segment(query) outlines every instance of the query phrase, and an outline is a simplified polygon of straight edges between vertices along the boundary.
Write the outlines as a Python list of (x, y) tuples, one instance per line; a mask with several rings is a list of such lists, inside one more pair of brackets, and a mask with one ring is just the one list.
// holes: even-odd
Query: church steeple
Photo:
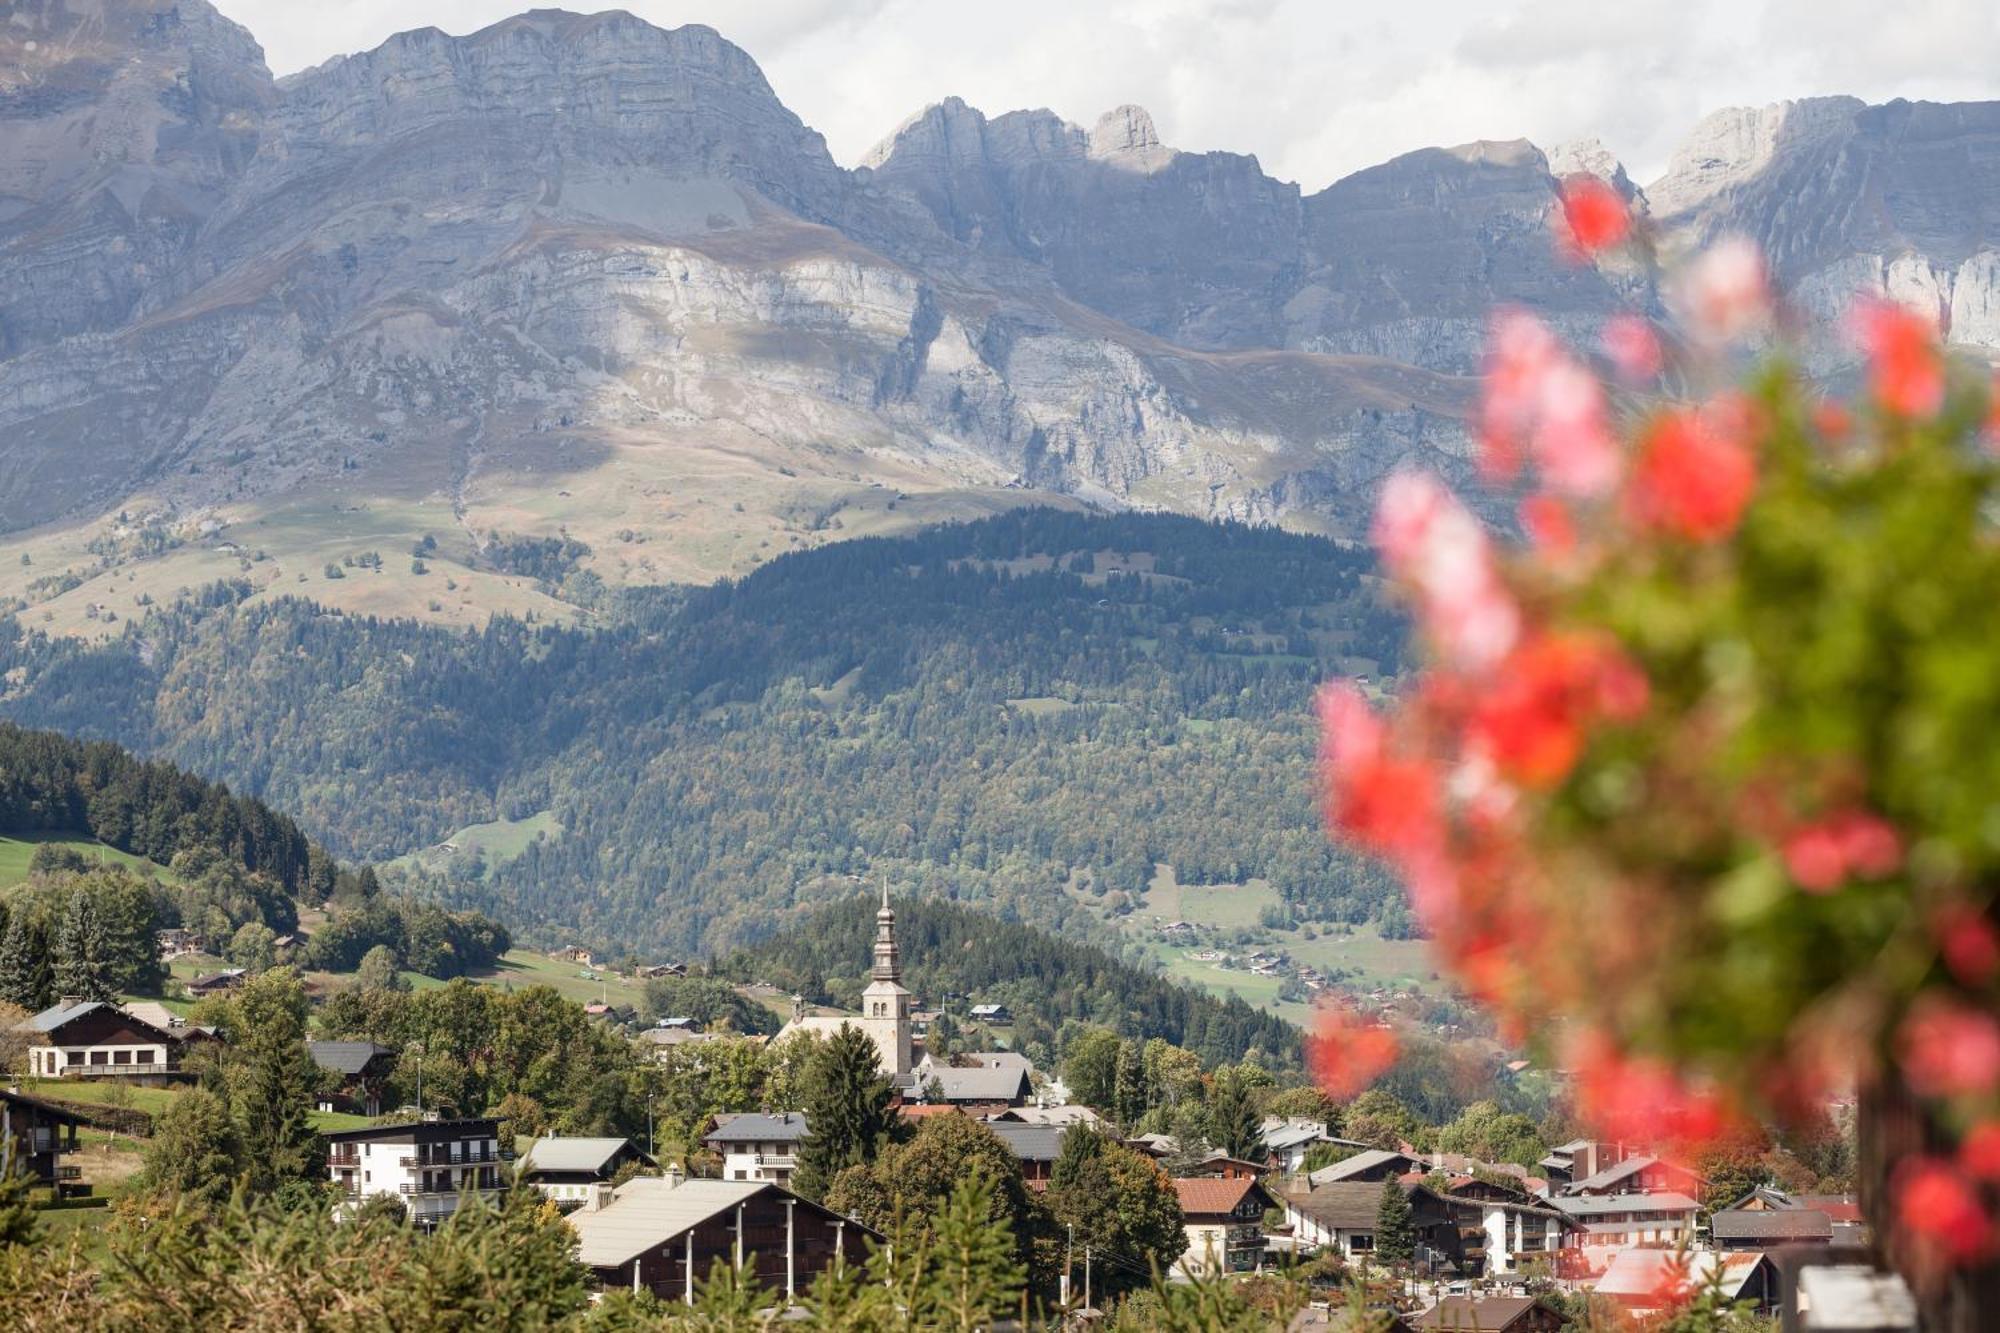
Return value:
[(899, 952), (894, 935), (895, 914), (889, 903), (888, 887), (885, 881), (882, 887), (881, 906), (876, 915), (877, 931), (874, 947), (873, 980), (900, 984), (900, 969)]

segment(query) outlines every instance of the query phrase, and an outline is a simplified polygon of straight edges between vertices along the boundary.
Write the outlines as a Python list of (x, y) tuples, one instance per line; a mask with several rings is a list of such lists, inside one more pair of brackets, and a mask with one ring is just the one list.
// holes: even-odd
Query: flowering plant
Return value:
[[(1554, 1045), (1574, 1075), (1578, 1110), (1604, 1134), (1692, 1145), (1747, 1117), (1785, 1117), (1854, 1082), (1904, 1092), (1925, 1131), (1890, 1176), (1902, 1260), (1916, 1274), (1989, 1260), (2000, 1246), (1994, 1187), (2000, 1184), (2000, 937), (1993, 925), (2000, 854), (2000, 571), (1990, 385), (1950, 362), (1931, 319), (1874, 297), (1858, 300), (1849, 328), (1867, 373), (1851, 400), (1824, 393), (1799, 368), (1797, 336), (1750, 244), (1726, 240), (1659, 279), (1674, 320), (1616, 315), (1588, 357), (1521, 310), (1494, 319), (1478, 425), (1483, 472), (1519, 496), (1523, 546), (1503, 546), (1432, 477), (1399, 473), (1384, 488), (1374, 533), (1386, 568), (1414, 603), (1429, 665), (1384, 718), (1352, 686), (1330, 686), (1321, 697), (1328, 818), (1338, 832), (1398, 867), (1422, 926), (1460, 984), (1494, 1008), (1506, 1032)], [(1585, 176), (1568, 183), (1556, 224), (1564, 251), (1583, 260), (1619, 246), (1650, 257), (1653, 243), (1610, 186)]]

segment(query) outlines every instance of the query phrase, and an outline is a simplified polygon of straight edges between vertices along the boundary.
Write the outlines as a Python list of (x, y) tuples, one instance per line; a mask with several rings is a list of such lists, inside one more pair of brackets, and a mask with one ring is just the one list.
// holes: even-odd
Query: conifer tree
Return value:
[(299, 978), (291, 968), (279, 968), (248, 981), (234, 1003), (230, 1077), (231, 1107), (241, 1137), (243, 1160), (255, 1190), (271, 1190), (292, 1181), (312, 1181), (322, 1176), (319, 1137), (310, 1120), (318, 1072), (306, 1044), (308, 1001)]
[(879, 1052), (873, 1039), (858, 1028), (845, 1024), (817, 1051), (807, 1075), (805, 1108), (809, 1133), (799, 1152), (793, 1188), (810, 1199), (820, 1199), (835, 1175), (847, 1167), (872, 1162), (891, 1129), (891, 1082), (879, 1072)]
[(1146, 1100), (1141, 1048), (1135, 1041), (1128, 1040), (1120, 1042), (1114, 1068), (1113, 1089), (1113, 1112), (1120, 1125), (1129, 1131), (1146, 1112)]
[(241, 1166), (238, 1132), (226, 1105), (212, 1093), (198, 1086), (184, 1093), (159, 1117), (146, 1147), (141, 1181), (147, 1189), (169, 1196), (191, 1198), (210, 1205), (226, 1202)]
[(11, 914), (4, 938), (0, 938), (0, 999), (32, 1012), (39, 1012), (52, 1002), (53, 972), (45, 932), (23, 907)]
[(1375, 1237), (1375, 1257), (1383, 1263), (1395, 1267), (1407, 1265), (1415, 1261), (1416, 1234), (1413, 1210), (1407, 1193), (1395, 1178), (1385, 1180), (1377, 1217)]
[(1255, 1161), (1266, 1155), (1260, 1118), (1255, 1108), (1248, 1085), (1240, 1072), (1234, 1069), (1225, 1069), (1218, 1074), (1208, 1107), (1209, 1137), (1212, 1144), (1232, 1157)]
[(974, 1175), (960, 1181), (932, 1225), (926, 1277), (917, 1309), (912, 1312), (919, 1327), (974, 1333), (994, 1327), (997, 1319), (1017, 1306), (1026, 1280), (1026, 1268), (1017, 1261), (1017, 1243), (1013, 1227), (1003, 1212), (996, 1216), (990, 1190), (984, 1179)]
[(91, 894), (81, 888), (71, 894), (59, 929), (54, 959), (54, 989), (59, 996), (71, 996), (87, 1001), (111, 1002), (116, 999), (104, 927)]

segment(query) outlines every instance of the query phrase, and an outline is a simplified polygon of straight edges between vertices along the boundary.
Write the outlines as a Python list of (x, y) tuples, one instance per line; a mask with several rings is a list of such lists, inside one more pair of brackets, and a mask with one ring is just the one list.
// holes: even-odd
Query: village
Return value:
[[(904, 988), (895, 914), (884, 892), (860, 1013), (828, 1012), (797, 999), (775, 1038), (712, 1030), (689, 1016), (664, 1015), (629, 1036), (640, 1059), (664, 1060), (710, 1044), (820, 1042), (858, 1031), (871, 1043), (893, 1117), (917, 1128), (940, 1117), (967, 1122), (1005, 1148), (1028, 1192), (1049, 1191), (1071, 1135), (1099, 1135), (1151, 1163), (1176, 1205), (1181, 1234), (1162, 1275), (1171, 1283), (1303, 1271), (1360, 1286), (1389, 1328), (1539, 1332), (1565, 1326), (1562, 1297), (1586, 1293), (1640, 1315), (1693, 1288), (1711, 1287), (1732, 1305), (1762, 1314), (1858, 1299), (1840, 1256), (1862, 1252), (1870, 1233), (1854, 1195), (1793, 1192), (1762, 1183), (1717, 1202), (1709, 1181), (1640, 1144), (1573, 1139), (1530, 1166), (1341, 1136), (1327, 1116), (1265, 1114), (1234, 1151), (1118, 1124), (1115, 1106), (1083, 1104), (1064, 1080), (1008, 1048), (932, 1056), (925, 1037), (936, 1016)], [(882, 1229), (798, 1191), (796, 1178), (815, 1125), (803, 1106), (716, 1113), (706, 1120), (697, 1152), (662, 1153), (649, 1124), (647, 1138), (513, 1133), (500, 1117), (455, 1115), (386, 1101), (397, 1050), (369, 1041), (312, 1039), (306, 1046), (320, 1075), (314, 1100), (334, 1221), (390, 1206), (424, 1229), (513, 1187), (533, 1189), (563, 1211), (593, 1286), (691, 1304), (701, 1278), (722, 1262), (790, 1305), (827, 1270), (865, 1262)], [(90, 1202), (79, 1136), (119, 1123), (121, 1097), (66, 1097), (77, 1087), (171, 1088), (187, 1079), (197, 1052), (231, 1038), (156, 1003), (64, 999), (16, 1029), (34, 1088), (0, 1091), (10, 1158), (59, 1200)], [(1087, 1246), (1062, 1272), (1062, 1317), (1088, 1323), (1103, 1284)], [(1345, 1328), (1341, 1290), (1330, 1285), (1294, 1328)], [(244, 987), (249, 968), (195, 974), (184, 986), (192, 997)], [(549, 956), (594, 976), (602, 967), (588, 949), (568, 946)], [(989, 1032), (1013, 1020), (1003, 1004), (969, 1007)], [(596, 1022), (629, 1022), (633, 1015), (599, 1001), (585, 1007)], [(634, 968), (644, 980), (687, 975), (684, 963)], [(199, 946), (178, 934), (160, 941), (165, 953)]]

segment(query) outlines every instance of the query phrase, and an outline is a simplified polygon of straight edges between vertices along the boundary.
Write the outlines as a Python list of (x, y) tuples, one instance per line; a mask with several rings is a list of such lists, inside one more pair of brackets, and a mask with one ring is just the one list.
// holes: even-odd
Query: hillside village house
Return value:
[(703, 1144), (723, 1157), (722, 1176), (726, 1181), (764, 1181), (788, 1186), (796, 1167), (799, 1147), (810, 1134), (806, 1118), (802, 1112), (722, 1114), (715, 1117), (715, 1127), (704, 1137)]
[(11, 1088), (0, 1090), (0, 1171), (23, 1171), (41, 1185), (58, 1185), (66, 1173), (59, 1161), (60, 1155), (78, 1150), (77, 1128), (84, 1123), (80, 1115)]
[(1019, 1162), (1024, 1178), (1032, 1186), (1037, 1182), (1046, 1182), (1051, 1176), (1054, 1163), (1058, 1159), (1067, 1127), (1059, 1125), (1028, 1124), (997, 1120), (987, 1121), (987, 1128), (1005, 1144)]
[(608, 1184), (628, 1164), (652, 1169), (655, 1160), (624, 1137), (571, 1137), (547, 1136), (534, 1140), (520, 1158), (516, 1178), (566, 1209), (583, 1206), (596, 1186)]
[(1185, 1250), (1171, 1268), (1175, 1276), (1188, 1277), (1217, 1272), (1246, 1272), (1260, 1269), (1265, 1246), (1262, 1222), (1265, 1211), (1276, 1203), (1256, 1179), (1241, 1177), (1177, 1179), (1171, 1181), (1184, 1214)]
[(1424, 1333), (1559, 1333), (1570, 1321), (1531, 1296), (1472, 1296), (1452, 1295), (1445, 1298), (1431, 1309), (1407, 1318), (1408, 1327)]
[(1379, 1183), (1426, 1169), (1426, 1164), (1420, 1159), (1409, 1154), (1388, 1150), (1366, 1149), (1351, 1156), (1309, 1173), (1308, 1180), (1313, 1187), (1335, 1183)]
[(199, 998), (241, 988), (248, 975), (247, 968), (232, 968), (200, 974), (186, 983), (184, 988), (190, 998)]
[(142, 1083), (165, 1083), (180, 1079), (181, 1056), (189, 1042), (214, 1038), (209, 1029), (185, 1027), (177, 1018), (161, 1024), (113, 1004), (67, 998), (17, 1025), (15, 1031), (27, 1039), (30, 1072), (36, 1077), (83, 1079), (120, 1078)]
[(416, 1122), (327, 1133), (329, 1174), (343, 1196), (341, 1213), (378, 1194), (399, 1198), (419, 1226), (433, 1226), (455, 1211), (464, 1190), (490, 1195), (501, 1189), (499, 1164), (513, 1155), (499, 1145), (497, 1123), (490, 1119), (428, 1119)]
[(315, 1041), (307, 1042), (309, 1053), (327, 1081), (317, 1101), (318, 1109), (324, 1112), (348, 1113), (374, 1117), (382, 1114), (382, 1094), (398, 1060), (398, 1052), (393, 1048), (366, 1041)]
[(1609, 1252), (1642, 1245), (1672, 1248), (1695, 1240), (1695, 1221), (1700, 1206), (1693, 1197), (1675, 1192), (1600, 1195), (1559, 1195), (1548, 1202), (1580, 1226), (1585, 1256), (1593, 1265), (1606, 1261)]
[(1699, 1194), (1705, 1181), (1698, 1173), (1649, 1155), (1637, 1154), (1610, 1164), (1588, 1176), (1576, 1179), (1561, 1192), (1572, 1195), (1603, 1195), (1640, 1192), (1673, 1192)]
[(768, 1182), (685, 1179), (672, 1169), (663, 1177), (639, 1177), (616, 1189), (597, 1186), (582, 1208), (567, 1217), (579, 1240), (578, 1257), (603, 1288), (649, 1291), (662, 1300), (692, 1303), (696, 1286), (718, 1261), (752, 1273), (757, 1283), (790, 1299), (835, 1263), (865, 1263), (868, 1242), (880, 1234)]

